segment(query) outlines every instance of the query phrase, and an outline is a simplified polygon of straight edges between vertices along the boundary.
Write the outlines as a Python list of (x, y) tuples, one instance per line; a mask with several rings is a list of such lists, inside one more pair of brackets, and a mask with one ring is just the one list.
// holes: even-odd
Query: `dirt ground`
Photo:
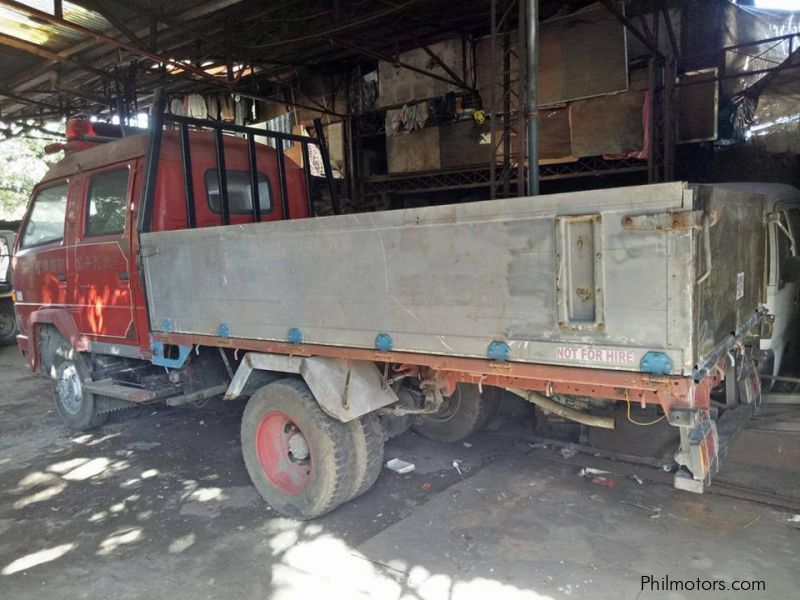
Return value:
[[(70, 435), (58, 420), (47, 381), (28, 373), (16, 348), (0, 349), (0, 597), (4, 600), (43, 597), (50, 599), (168, 598), (178, 600), (249, 598), (511, 599), (612, 598), (795, 598), (800, 580), (800, 516), (764, 505), (708, 494), (680, 493), (665, 485), (618, 476), (610, 488), (578, 476), (578, 465), (543, 460), (536, 446), (501, 433), (480, 433), (465, 443), (438, 445), (408, 433), (388, 442), (386, 454), (416, 463), (415, 472), (403, 476), (384, 469), (374, 489), (321, 519), (303, 523), (279, 517), (265, 505), (250, 484), (240, 456), (238, 428), (243, 404), (212, 401), (202, 407), (144, 408), (114, 414), (107, 424), (91, 434)], [(788, 493), (800, 496), (798, 428), (786, 417), (744, 437), (754, 448), (737, 446), (730, 457), (751, 485), (767, 475)], [(641, 582), (647, 575), (656, 580), (707, 580), (730, 585), (735, 581), (764, 581), (765, 591), (657, 591)]]

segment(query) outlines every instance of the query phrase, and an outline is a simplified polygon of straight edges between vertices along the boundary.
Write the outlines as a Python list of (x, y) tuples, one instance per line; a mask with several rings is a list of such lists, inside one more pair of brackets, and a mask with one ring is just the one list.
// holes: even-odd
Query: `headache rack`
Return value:
[(146, 162), (145, 182), (142, 205), (139, 215), (138, 232), (150, 232), (153, 205), (156, 188), (156, 177), (159, 161), (164, 124), (176, 124), (180, 138), (180, 148), (184, 180), (187, 229), (195, 229), (196, 222), (189, 128), (213, 131), (215, 139), (216, 169), (221, 205), (221, 225), (230, 225), (230, 212), (225, 161), (225, 133), (244, 134), (247, 143), (253, 222), (262, 220), (259, 199), (256, 136), (269, 138), (275, 141), (275, 146), (280, 200), (284, 219), (291, 219), (286, 179), (286, 159), (283, 145), (285, 141), (300, 143), (301, 147), (309, 213), (312, 218), (316, 214), (314, 198), (315, 178), (311, 172), (309, 156), (309, 144), (319, 148), (331, 201), (333, 212), (340, 215), (341, 210), (334, 186), (330, 158), (320, 119), (314, 119), (315, 137), (306, 136), (239, 125), (218, 121), (176, 115), (165, 112), (165, 97), (162, 90), (157, 89), (150, 114), (150, 138)]

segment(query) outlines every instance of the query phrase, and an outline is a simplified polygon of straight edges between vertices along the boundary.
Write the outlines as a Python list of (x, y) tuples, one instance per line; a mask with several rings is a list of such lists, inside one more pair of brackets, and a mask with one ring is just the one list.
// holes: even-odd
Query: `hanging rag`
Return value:
[(222, 121), (229, 122), (233, 122), (235, 118), (235, 114), (234, 103), (232, 97), (223, 94), (220, 98), (220, 117)]
[(191, 94), (187, 97), (188, 109), (188, 116), (200, 119), (206, 119), (208, 114), (205, 99), (199, 94)]
[[(307, 144), (310, 171), (313, 177), (320, 177), (325, 175), (321, 152), (319, 148), (316, 144)], [(312, 137), (307, 129), (301, 126), (301, 135)]]
[(401, 131), (405, 131), (409, 132), (421, 129), (424, 127), (429, 115), (427, 103), (421, 102), (416, 104), (406, 105), (399, 109), (391, 110), (387, 110), (385, 123), (387, 135), (391, 135)]
[(428, 109), (426, 101), (402, 107), (405, 113), (405, 127), (408, 132), (423, 128), (428, 118)]
[(180, 116), (186, 116), (186, 112), (184, 108), (184, 102), (182, 98), (172, 98), (170, 105), (170, 111), (173, 115)]
[(215, 120), (219, 120), (219, 102), (217, 97), (213, 95), (209, 95), (206, 99), (206, 107), (208, 118)]
[(241, 126), (245, 125), (245, 121), (246, 107), (247, 100), (238, 96), (235, 97), (235, 124)]

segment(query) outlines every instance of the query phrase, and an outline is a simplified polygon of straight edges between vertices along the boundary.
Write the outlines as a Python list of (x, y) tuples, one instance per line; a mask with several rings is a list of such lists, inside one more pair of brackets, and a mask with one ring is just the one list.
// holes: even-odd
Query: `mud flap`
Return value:
[(680, 432), (680, 447), (675, 456), (676, 463), (682, 467), (675, 475), (674, 482), (675, 488), (696, 493), (702, 493), (711, 482), (712, 476), (717, 474), (719, 466), (719, 442), (716, 424), (710, 417), (707, 411), (698, 411), (673, 409), (670, 421), (677, 417), (676, 410), (688, 424), (678, 424)]

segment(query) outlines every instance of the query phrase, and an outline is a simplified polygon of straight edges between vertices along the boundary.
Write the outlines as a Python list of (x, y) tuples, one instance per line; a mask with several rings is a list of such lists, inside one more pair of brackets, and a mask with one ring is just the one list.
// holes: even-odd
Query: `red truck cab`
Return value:
[[(13, 271), (19, 327), (18, 345), (34, 370), (41, 367), (39, 329), (45, 324), (53, 326), (77, 351), (93, 350), (104, 354), (148, 358), (151, 349), (144, 290), (136, 262), (138, 246), (137, 222), (142, 201), (151, 136), (139, 133), (111, 141), (99, 141), (90, 123), (82, 121), (82, 126), (69, 125), (66, 157), (52, 167), (33, 192), (16, 245)], [(289, 160), (285, 164), (285, 182), (281, 182), (277, 153), (273, 148), (231, 135), (224, 135), (224, 168), (227, 191), (228, 214), (224, 216), (221, 202), (217, 142), (214, 132), (168, 130), (161, 135), (149, 226), (150, 231), (249, 223), (310, 216), (305, 170)], [(254, 212), (249, 152), (252, 143), (256, 160), (259, 210)], [(187, 155), (191, 161), (188, 178), (183, 164)], [(285, 183), (285, 200), (278, 189)], [(183, 153), (184, 143), (191, 151)]]

